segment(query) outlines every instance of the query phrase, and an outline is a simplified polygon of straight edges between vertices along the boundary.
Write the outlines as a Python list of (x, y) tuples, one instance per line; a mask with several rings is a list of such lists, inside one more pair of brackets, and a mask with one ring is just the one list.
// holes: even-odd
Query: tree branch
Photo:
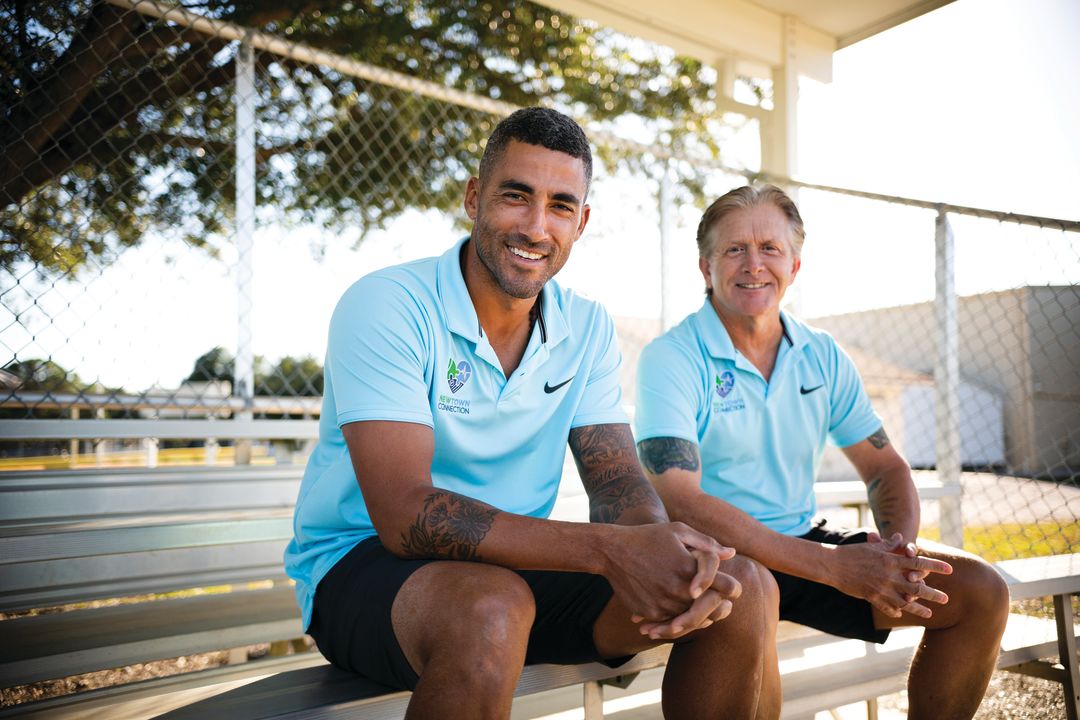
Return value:
[(176, 60), (177, 71), (165, 77), (159, 69), (149, 69), (117, 86), (102, 88), (85, 98), (79, 113), (71, 117), (67, 125), (56, 133), (52, 143), (30, 156), (26, 162), (6, 175), (0, 175), (0, 206), (18, 202), (33, 189), (71, 168), (86, 155), (92, 153), (96, 145), (106, 142), (110, 133), (120, 124), (133, 118), (139, 109), (150, 103), (162, 104), (168, 100), (220, 86), (232, 81), (235, 75), (233, 62), (206, 71), (206, 66), (216, 51), (212, 43)]
[(91, 11), (84, 26), (58, 61), (48, 79), (28, 92), (13, 110), (1, 134), (6, 139), (0, 154), (0, 177), (10, 178), (26, 166), (45, 143), (71, 117), (94, 87), (95, 81), (126, 45), (131, 42), (139, 21), (137, 14), (98, 2)]
[(272, 9), (261, 8), (242, 20), (243, 24), (249, 27), (260, 29), (273, 22), (289, 20), (321, 8), (320, 3), (309, 2), (297, 8), (287, 5)]
[[(140, 147), (144, 147), (148, 151), (168, 145), (206, 150), (206, 154), (218, 156), (235, 152), (236, 146), (234, 142), (209, 139), (208, 138), (162, 132), (154, 133), (141, 133), (138, 140)], [(279, 155), (291, 153), (304, 149), (307, 145), (307, 141), (302, 141), (277, 145), (269, 147), (259, 147), (256, 151), (256, 163), (263, 163)]]
[(139, 34), (135, 42), (125, 48), (120, 56), (124, 61), (141, 60), (151, 57), (159, 51), (167, 47), (180, 43), (187, 43), (194, 47), (204, 44), (209, 40), (208, 36), (191, 28), (168, 26), (157, 26)]

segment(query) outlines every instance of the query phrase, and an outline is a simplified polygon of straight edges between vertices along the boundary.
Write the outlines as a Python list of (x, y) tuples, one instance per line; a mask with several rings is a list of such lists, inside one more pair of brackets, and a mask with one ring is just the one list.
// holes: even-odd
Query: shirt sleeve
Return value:
[(426, 350), (430, 341), (430, 332), (421, 308), (404, 287), (389, 278), (368, 276), (355, 283), (344, 295), (333, 313), (329, 333), (326, 368), (331, 377), (337, 425), (366, 420), (384, 420), (433, 424), (428, 394), (430, 369)]
[(700, 373), (696, 370), (692, 361), (682, 349), (664, 336), (648, 344), (640, 356), (636, 380), (636, 394), (637, 402), (634, 419), (636, 441), (661, 437), (672, 437), (698, 443), (698, 418), (702, 401), (700, 389)]
[(613, 322), (606, 312), (596, 306), (590, 336), (591, 348), (584, 367), (588, 367), (589, 376), (582, 396), (571, 424), (572, 429), (592, 425), (629, 422), (622, 405), (622, 392), (619, 380), (619, 372), (622, 359)]
[(882, 426), (881, 418), (874, 410), (855, 366), (849, 355), (833, 341), (832, 346), (831, 371), (833, 378), (830, 390), (830, 425), (828, 431), (830, 440), (839, 447), (847, 447), (865, 439)]

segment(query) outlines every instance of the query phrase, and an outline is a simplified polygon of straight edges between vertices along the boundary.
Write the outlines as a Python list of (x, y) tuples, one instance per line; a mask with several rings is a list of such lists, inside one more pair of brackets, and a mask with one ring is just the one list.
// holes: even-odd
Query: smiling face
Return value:
[(730, 211), (710, 229), (710, 253), (698, 261), (707, 286), (711, 291), (711, 302), (723, 321), (779, 317), (779, 306), (788, 286), (793, 282), (801, 264), (793, 249), (791, 227), (785, 214), (772, 203)]
[[(574, 243), (581, 235), (588, 220), (589, 207), (584, 203), (588, 185), (583, 161), (564, 153), (514, 140), (510, 142), (483, 181), (471, 178), (466, 189), (465, 210), (474, 223), (470, 240), (472, 251), (481, 262), (467, 264), (466, 280), (476, 279), (484, 286), (495, 286), (503, 293), (517, 299), (536, 298), (546, 282), (564, 266)], [(476, 274), (468, 271), (475, 265)]]

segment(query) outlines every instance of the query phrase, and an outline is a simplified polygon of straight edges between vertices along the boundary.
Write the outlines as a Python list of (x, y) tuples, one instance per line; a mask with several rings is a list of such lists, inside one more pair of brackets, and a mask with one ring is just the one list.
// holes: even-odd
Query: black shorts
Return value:
[[(889, 636), (890, 629), (875, 629), (871, 604), (865, 600), (848, 595), (833, 587), (772, 570), (778, 585), (780, 594), (780, 618), (818, 629), (838, 636), (859, 639), (883, 644)], [(836, 530), (826, 527), (825, 521), (821, 521), (801, 538), (817, 542), (839, 545), (863, 543), (867, 542), (867, 532), (859, 530)]]
[[(414, 689), (418, 676), (407, 660), (393, 632), (391, 610), (396, 594), (411, 574), (433, 560), (403, 560), (387, 551), (376, 536), (358, 544), (330, 570), (317, 586), (311, 623), (308, 631), (325, 657), (336, 666), (392, 688)], [(633, 656), (610, 659), (600, 658), (593, 641), (593, 626), (614, 593), (610, 585), (602, 576), (580, 573), (537, 571), (517, 571), (531, 589), (535, 598), (536, 614), (526, 653), (526, 664), (548, 663), (567, 664), (598, 661), (617, 668)]]

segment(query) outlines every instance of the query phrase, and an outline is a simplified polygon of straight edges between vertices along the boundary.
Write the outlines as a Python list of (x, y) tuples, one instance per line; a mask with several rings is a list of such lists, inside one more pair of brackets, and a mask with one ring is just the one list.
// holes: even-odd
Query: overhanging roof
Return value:
[(591, 20), (624, 33), (672, 47), (678, 52), (711, 64), (731, 60), (741, 65), (740, 72), (762, 76), (784, 63), (784, 33), (793, 33), (797, 53), (794, 59), (800, 73), (825, 82), (831, 81), (831, 57), (833, 52), (947, 4), (953, 0), (661, 0), (537, 0), (545, 5), (581, 18)]

